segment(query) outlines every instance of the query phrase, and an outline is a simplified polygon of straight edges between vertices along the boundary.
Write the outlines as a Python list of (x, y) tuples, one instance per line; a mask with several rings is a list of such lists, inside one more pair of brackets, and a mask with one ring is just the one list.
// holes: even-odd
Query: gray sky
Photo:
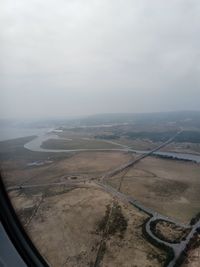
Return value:
[(0, 0), (0, 103), (0, 117), (33, 117), (81, 115), (96, 113), (119, 112), (145, 112), (194, 109), (200, 109), (200, 0), (105, 0), (17, 0)]

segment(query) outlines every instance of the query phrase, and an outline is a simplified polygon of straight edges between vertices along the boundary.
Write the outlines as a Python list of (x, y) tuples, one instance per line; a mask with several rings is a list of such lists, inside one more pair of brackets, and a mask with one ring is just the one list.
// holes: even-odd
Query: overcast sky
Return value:
[(0, 89), (0, 117), (42, 117), (80, 115), (113, 112), (146, 112), (194, 109), (200, 109), (200, 0), (194, 0), (83, 0), (0, 0)]

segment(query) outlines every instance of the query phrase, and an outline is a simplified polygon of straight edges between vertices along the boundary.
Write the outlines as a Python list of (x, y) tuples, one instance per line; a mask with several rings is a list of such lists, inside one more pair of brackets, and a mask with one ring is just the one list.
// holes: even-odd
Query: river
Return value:
[[(89, 151), (93, 150), (98, 151), (104, 151), (108, 150), (117, 151), (131, 151), (136, 153), (141, 154), (149, 153), (149, 151), (135, 150), (127, 148), (124, 148), (120, 147), (116, 149), (72, 149), (68, 150), (64, 149), (47, 149), (41, 148), (41, 144), (45, 141), (51, 138), (52, 139), (59, 139), (59, 137), (55, 134), (43, 134), (27, 143), (26, 143), (24, 147), (32, 151), (43, 152), (56, 152), (54, 153), (66, 152), (66, 153), (78, 151)], [(157, 151), (152, 154), (154, 155), (176, 159), (192, 161), (198, 163), (200, 163), (200, 155), (193, 154), (187, 153), (167, 152), (163, 152)]]
[[(25, 144), (24, 147), (32, 151), (43, 152), (51, 152), (60, 153), (64, 152), (66, 153), (78, 151), (88, 151), (92, 150), (97, 151), (104, 151), (108, 150), (117, 151), (131, 151), (135, 153), (142, 154), (150, 152), (148, 151), (140, 150), (136, 150), (128, 148), (122, 146), (118, 148), (114, 149), (72, 149), (68, 150), (60, 149), (47, 149), (41, 148), (41, 144), (45, 141), (51, 138), (52, 139), (59, 139), (59, 138), (56, 134), (52, 133), (49, 133), (54, 129), (46, 128), (31, 128), (5, 127), (1, 127), (0, 130), (0, 141), (10, 140), (12, 139), (29, 136), (34, 135), (38, 136), (37, 137), (31, 141)], [(172, 158), (176, 159), (194, 161), (192, 162), (200, 163), (200, 155), (199, 155), (188, 153), (166, 152), (157, 151), (152, 154), (159, 156)]]

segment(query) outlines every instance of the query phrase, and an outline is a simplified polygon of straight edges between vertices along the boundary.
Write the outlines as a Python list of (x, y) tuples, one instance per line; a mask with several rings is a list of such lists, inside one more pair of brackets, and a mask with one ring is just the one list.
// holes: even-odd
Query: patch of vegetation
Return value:
[(93, 266), (93, 267), (97, 267), (101, 265), (100, 264), (102, 261), (104, 257), (106, 250), (106, 243), (107, 242), (103, 241), (100, 246), (99, 249), (95, 262)]
[[(148, 139), (152, 141), (153, 142), (164, 142), (171, 138), (172, 136), (176, 134), (176, 132), (174, 131), (166, 131), (158, 132), (160, 131), (155, 132), (147, 131), (134, 132), (130, 131), (132, 132), (127, 132), (123, 134), (130, 139), (136, 140), (134, 139)], [(174, 142), (180, 143), (184, 142), (193, 143), (200, 143), (200, 131), (184, 131), (175, 137)]]
[(73, 180), (77, 179), (77, 176), (71, 176), (70, 179), (74, 179)]
[(105, 214), (103, 218), (98, 222), (97, 228), (97, 232), (103, 232), (108, 238), (108, 236), (112, 236), (118, 233), (120, 238), (124, 238), (123, 237), (128, 225), (127, 220), (122, 213), (121, 206), (116, 203), (114, 203), (112, 209), (111, 209), (110, 205), (107, 205)]
[(32, 207), (24, 208), (18, 211), (17, 214), (20, 219), (23, 225), (24, 224), (27, 222), (27, 221), (32, 215), (35, 209), (35, 206)]
[(157, 196), (166, 197), (172, 196), (172, 194), (177, 195), (175, 194), (180, 194), (186, 191), (188, 187), (188, 184), (185, 182), (169, 180), (170, 179), (165, 179), (165, 180), (161, 182), (162, 181), (156, 181), (152, 184), (147, 186), (150, 190), (152, 192), (156, 193)]
[(197, 248), (200, 246), (200, 237), (199, 232), (200, 234), (200, 228), (197, 228), (197, 230), (193, 237), (190, 241), (186, 248), (181, 254), (179, 258), (177, 260), (174, 266), (174, 267), (178, 267), (180, 266), (187, 260), (188, 254), (189, 251)]
[(98, 234), (100, 232), (104, 232), (105, 229), (109, 218), (110, 210), (111, 209), (110, 205), (107, 205), (106, 208), (105, 214), (103, 218), (98, 222), (97, 226), (97, 230)]
[(163, 255), (156, 254), (151, 252), (152, 253), (148, 253), (147, 255), (147, 259), (152, 260), (157, 259), (158, 262), (162, 264), (164, 264), (164, 263), (166, 259)]
[(99, 248), (94, 266), (94, 267), (98, 267), (103, 259), (104, 255), (106, 251), (106, 241), (109, 237), (114, 235), (118, 233), (120, 238), (123, 238), (125, 232), (127, 228), (127, 221), (123, 214), (122, 213), (121, 206), (114, 202), (113, 206), (107, 205), (106, 207), (106, 211), (104, 217), (98, 222), (97, 227), (96, 233), (102, 233), (102, 241)]
[(198, 228), (197, 231), (191, 241), (190, 245), (190, 249), (195, 249), (200, 247), (200, 228)]
[(122, 213), (121, 206), (115, 203), (113, 206), (111, 217), (109, 223), (108, 235), (113, 235), (119, 232), (120, 239), (121, 238), (123, 238), (125, 232), (128, 224), (126, 219)]
[(154, 142), (164, 142), (171, 138), (177, 132), (173, 131), (168, 131), (164, 132), (127, 132), (125, 135), (129, 138), (134, 140), (137, 139), (148, 139)]
[(185, 131), (181, 132), (175, 139), (175, 142), (185, 142), (196, 143), (200, 143), (200, 132), (198, 131)]
[(191, 219), (190, 224), (191, 225), (193, 225), (197, 223), (200, 219), (200, 212), (196, 214), (196, 216)]
[(190, 159), (187, 159), (179, 158), (174, 155), (167, 155), (157, 154), (153, 154), (151, 155), (157, 158), (162, 158), (168, 160), (174, 160), (188, 162), (192, 162), (190, 161), (194, 162), (196, 162)]
[[(163, 266), (166, 267), (167, 267), (169, 263), (174, 257), (174, 253), (172, 249), (172, 248), (169, 247), (164, 244), (159, 242), (155, 239), (150, 236), (146, 231), (146, 224), (149, 220), (151, 218), (147, 218), (144, 222), (142, 226), (142, 232), (145, 239), (155, 246), (167, 252), (167, 259), (165, 261)], [(156, 257), (159, 262), (160, 258), (159, 260), (160, 257), (158, 257), (160, 256)]]

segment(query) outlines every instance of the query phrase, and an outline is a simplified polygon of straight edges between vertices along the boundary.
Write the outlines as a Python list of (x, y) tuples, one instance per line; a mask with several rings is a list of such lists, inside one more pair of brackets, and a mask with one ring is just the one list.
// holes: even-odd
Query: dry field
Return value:
[[(38, 210), (34, 204), (39, 196), (37, 195), (25, 195), (12, 198), (16, 209), (22, 218), (27, 215), (26, 208), (30, 209), (30, 203), (33, 199), (32, 207), (33, 211), (37, 209), (34, 215), (27, 225), (25, 223), (26, 230), (43, 257), (49, 262), (50, 266), (90, 266), (90, 264), (94, 259), (96, 254), (95, 250), (101, 237), (95, 234), (96, 226), (97, 221), (104, 215), (106, 205), (111, 203), (112, 199), (109, 195), (102, 193), (97, 190), (79, 189), (74, 189), (67, 193), (61, 192), (51, 196), (50, 192), (43, 200), (40, 194), (41, 200)], [(25, 201), (23, 200), (27, 197), (29, 200)]]
[[(53, 158), (51, 163), (35, 167), (27, 167), (27, 161), (22, 158), (17, 160), (4, 160), (2, 164), (4, 180), (7, 186), (24, 184), (25, 185), (37, 184), (41, 186), (11, 191), (10, 196), (22, 222), (30, 236), (43, 255), (52, 266), (74, 267), (81, 266), (93, 267), (95, 261), (100, 242), (103, 234), (99, 229), (100, 222), (105, 218), (108, 207), (112, 207), (113, 201), (117, 202), (122, 216), (127, 224), (123, 232), (118, 229), (119, 225), (115, 226), (115, 232), (109, 235), (106, 241), (106, 245), (102, 255), (99, 267), (151, 267), (163, 267), (166, 257), (166, 253), (152, 245), (145, 239), (142, 233), (142, 226), (148, 216), (129, 204), (125, 204), (100, 189), (93, 180), (129, 161), (134, 159), (134, 155), (130, 153), (117, 151), (91, 151), (66, 154), (66, 158)], [(122, 177), (121, 191), (132, 196), (147, 206), (169, 217), (173, 217), (182, 222), (189, 222), (194, 215), (200, 211), (200, 165), (192, 163), (173, 160), (161, 159), (154, 157), (147, 157), (133, 167), (107, 180), (113, 187), (118, 188)], [(181, 239), (185, 233), (180, 229), (171, 224), (161, 223), (156, 226), (160, 236), (168, 240)], [(132, 147), (138, 149), (146, 149), (154, 147), (154, 144), (146, 140), (135, 140)], [(65, 185), (59, 186), (51, 183), (66, 181)], [(192, 250), (191, 255), (195, 254), (197, 250)], [(30, 162), (35, 160), (30, 155)], [(189, 258), (190, 262), (194, 262), (192, 258)], [(51, 185), (44, 185), (46, 182)], [(194, 265), (184, 265), (189, 267)]]
[[(98, 229), (99, 222), (104, 218), (108, 205), (112, 205), (114, 198), (91, 183), (89, 188), (76, 188), (67, 192), (63, 187), (49, 189), (45, 194), (39, 192), (24, 191), (20, 194), (16, 191), (11, 193), (11, 197), (14, 205), (23, 222), (28, 233), (36, 246), (51, 266), (75, 267), (80, 266), (93, 266), (102, 236)], [(152, 266), (157, 267), (162, 266), (166, 258), (166, 253), (147, 242), (142, 235), (142, 225), (147, 216), (132, 206), (118, 201), (118, 204), (121, 208), (121, 212), (127, 223), (127, 227), (122, 235), (118, 235), (118, 228), (115, 233), (111, 234), (106, 243), (106, 247), (99, 266), (104, 267), (120, 266), (125, 267), (139, 266), (144, 267)]]
[(4, 180), (7, 186), (18, 185), (22, 183), (28, 184), (26, 183), (34, 184), (52, 182), (58, 182), (62, 181), (66, 179), (70, 176), (76, 176), (79, 178), (85, 178), (89, 177), (92, 178), (101, 176), (105, 172), (117, 167), (122, 164), (128, 161), (134, 157), (130, 154), (125, 152), (120, 152), (114, 151), (112, 152), (84, 152), (74, 153), (64, 159), (56, 160), (53, 163), (42, 166), (34, 167), (28, 167), (22, 164), (15, 164), (9, 161), (5, 161), (2, 166)]
[(135, 158), (134, 157), (133, 155), (125, 152), (119, 152), (113, 151), (115, 152), (83, 152), (74, 154), (71, 158), (63, 161), (61, 161), (56, 165), (57, 171), (60, 170), (64, 169), (66, 174), (74, 174), (78, 173), (87, 175), (87, 174), (91, 175), (95, 175), (102, 174), (115, 168), (122, 164), (123, 164), (131, 159)]
[[(192, 163), (172, 160), (161, 159), (153, 157), (148, 157), (140, 162), (132, 168), (125, 174), (121, 189), (125, 193), (132, 196), (147, 206), (152, 208), (161, 213), (170, 217), (174, 217), (183, 222), (189, 222), (192, 217), (200, 211), (200, 165)], [(107, 182), (116, 188), (119, 183), (120, 179), (120, 174), (109, 179)]]

